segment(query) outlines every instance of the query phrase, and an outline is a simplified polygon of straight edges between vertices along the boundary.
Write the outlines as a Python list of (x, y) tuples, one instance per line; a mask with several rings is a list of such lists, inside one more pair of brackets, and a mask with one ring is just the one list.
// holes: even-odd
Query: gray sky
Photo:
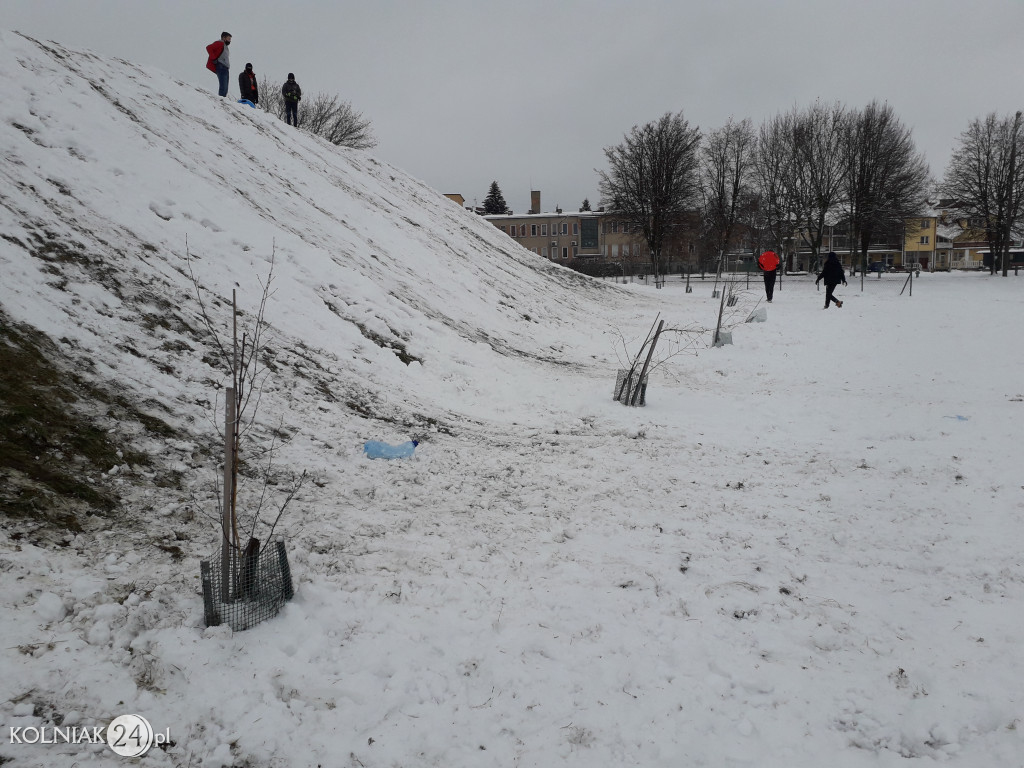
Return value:
[(232, 94), (237, 95), (237, 74), (246, 62), (275, 82), (293, 71), (305, 91), (338, 94), (371, 120), (380, 145), (372, 152), (444, 192), (458, 192), (481, 204), (492, 180), (497, 180), (509, 205), (519, 213), (528, 209), (530, 188), (541, 189), (544, 209), (576, 209), (584, 198), (598, 202), (596, 169), (605, 167), (603, 148), (618, 143), (631, 127), (680, 109), (692, 125), (711, 130), (734, 118), (750, 117), (757, 124), (774, 114), (821, 99), (860, 108), (873, 99), (889, 102), (913, 134), (937, 178), (942, 175), (958, 136), (970, 120), (992, 111), (1008, 115), (1024, 107), (1023, 0), (540, 0), (374, 0), (236, 1), (230, 0), (0, 0), (0, 27), (156, 67), (177, 78), (216, 92), (216, 77), (205, 68), (205, 46), (225, 30), (232, 32)]

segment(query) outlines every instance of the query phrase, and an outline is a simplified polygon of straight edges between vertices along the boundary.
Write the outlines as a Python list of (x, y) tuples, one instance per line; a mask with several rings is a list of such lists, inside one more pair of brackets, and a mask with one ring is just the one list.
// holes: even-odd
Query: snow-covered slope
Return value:
[[(114, 716), (138, 712), (174, 742), (140, 760), (150, 766), (772, 766), (1019, 766), (1024, 744), (1020, 641), (1024, 611), (1019, 436), (1024, 430), (1024, 359), (1016, 338), (990, 332), (1020, 324), (1021, 282), (974, 275), (924, 275), (907, 297), (893, 275), (843, 289), (844, 309), (823, 312), (812, 278), (782, 278), (766, 322), (735, 326), (736, 345), (675, 358), (653, 376), (646, 409), (623, 408), (609, 398), (624, 341), (632, 351), (659, 311), (672, 328), (700, 328), (718, 317), (710, 285), (616, 286), (583, 278), (526, 253), (499, 231), (373, 155), (336, 149), (262, 114), (132, 64), (0, 32), (0, 425), (3, 429), (0, 535), (0, 764), (57, 767), (123, 764), (105, 745), (12, 743), (10, 728), (105, 727)], [(192, 278), (222, 338), (230, 334), (230, 293), (237, 290), (240, 328), (250, 328), (273, 263), (265, 380), (248, 461), (273, 440), (275, 480), (310, 471), (277, 531), (286, 539), (297, 591), (278, 617), (243, 632), (204, 627), (198, 561), (216, 547), (217, 400), (226, 375), (202, 318)], [(364, 439), (423, 440), (413, 461), (374, 462), (360, 455)], [(755, 281), (730, 314), (740, 321), (760, 295)]]
[[(415, 413), (420, 393), (445, 397), (455, 409), (473, 409), (485, 380), (487, 399), (507, 385), (500, 371), (505, 356), (572, 361), (575, 328), (589, 325), (578, 297), (615, 301), (613, 292), (528, 254), (490, 226), (404, 173), (363, 153), (341, 150), (288, 127), (264, 112), (219, 99), (127, 63), (69, 50), (5, 33), (0, 138), (5, 154), (2, 188), (4, 260), (23, 274), (5, 286), (4, 304), (14, 320), (27, 320), (52, 335), (67, 338), (85, 352), (126, 339), (142, 364), (127, 374), (137, 388), (178, 389), (183, 373), (197, 373), (194, 355), (166, 350), (188, 340), (178, 331), (197, 323), (185, 252), (203, 288), (225, 299), (237, 284), (240, 308), (254, 312), (272, 253), (276, 260), (276, 291), (266, 313), (287, 347), (301, 341), (326, 358), (341, 361), (331, 388), (370, 399), (387, 391), (390, 409)], [(465, 387), (444, 381), (450, 359), (464, 360)], [(140, 319), (161, 317), (160, 329), (139, 335)], [(418, 361), (407, 368), (398, 352)], [(53, 308), (39, 317), (36, 306)]]

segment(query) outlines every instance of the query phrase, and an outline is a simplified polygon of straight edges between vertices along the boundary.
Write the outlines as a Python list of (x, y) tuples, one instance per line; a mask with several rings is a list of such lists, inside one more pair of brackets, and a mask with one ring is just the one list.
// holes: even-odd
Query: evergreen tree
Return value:
[(580, 207), (580, 211), (591, 211), (591, 207), (588, 198), (585, 198)]
[(492, 181), (488, 194), (484, 201), (484, 211), (486, 215), (499, 214), (504, 214), (508, 211), (506, 202), (496, 181)]

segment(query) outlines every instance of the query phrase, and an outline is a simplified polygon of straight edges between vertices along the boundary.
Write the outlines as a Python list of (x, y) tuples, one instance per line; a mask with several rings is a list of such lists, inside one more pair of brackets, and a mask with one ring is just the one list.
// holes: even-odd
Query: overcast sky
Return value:
[(457, 192), (481, 204), (492, 180), (497, 180), (509, 205), (519, 213), (528, 210), (530, 189), (541, 189), (543, 209), (576, 209), (585, 197), (597, 204), (597, 169), (605, 167), (603, 148), (618, 143), (631, 127), (679, 110), (700, 129), (719, 128), (730, 116), (761, 121), (777, 112), (823, 100), (860, 108), (873, 99), (889, 102), (913, 134), (937, 178), (941, 176), (959, 136), (970, 120), (992, 111), (1008, 115), (1024, 107), (1023, 0), (538, 0), (375, 0), (235, 1), (229, 0), (0, 0), (0, 26), (154, 67), (216, 93), (216, 76), (205, 69), (205, 47), (224, 30), (233, 33), (231, 92), (237, 96), (237, 74), (246, 62), (276, 83), (293, 71), (305, 92), (338, 94), (371, 120), (380, 145), (372, 152), (446, 193)]

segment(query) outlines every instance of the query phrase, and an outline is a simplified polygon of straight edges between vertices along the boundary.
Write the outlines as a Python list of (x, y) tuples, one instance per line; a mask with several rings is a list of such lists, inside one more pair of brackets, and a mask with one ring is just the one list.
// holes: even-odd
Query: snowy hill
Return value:
[[(224, 298), (238, 284), (242, 309), (259, 299), (258, 278), (266, 278), (271, 252), (276, 252), (279, 287), (269, 312), (287, 344), (302, 336), (326, 355), (344, 359), (366, 346), (365, 357), (341, 371), (345, 389), (424, 389), (402, 383), (409, 372), (395, 353), (400, 350), (422, 362), (415, 375), (430, 381), (439, 375), (438, 361), (485, 344), (498, 354), (485, 368), (510, 355), (563, 361), (573, 346), (573, 327), (587, 318), (577, 296), (614, 301), (614, 293), (528, 255), (489, 226), (404, 173), (362, 153), (341, 150), (290, 128), (263, 112), (218, 99), (126, 64), (6, 34), (4, 40), (3, 146), (8, 154), (4, 169), (4, 238), (9, 259), (28, 252), (48, 279), (36, 281), (29, 297), (5, 301), (15, 320), (31, 319), (89, 351), (100, 338), (134, 336), (140, 315), (163, 317), (162, 325), (193, 326), (195, 318), (185, 260), (187, 243), (202, 287)], [(182, 338), (166, 328), (134, 340), (145, 369), (187, 366), (179, 357), (160, 353), (160, 346)], [(62, 310), (49, 317), (28, 318), (39, 301)], [(71, 336), (64, 330), (68, 316), (81, 328)], [(503, 382), (488, 369), (489, 391)], [(144, 386), (179, 386), (159, 379)], [(88, 282), (89, 296), (75, 293)]]
[[(1022, 311), (1021, 282), (974, 275), (923, 275), (909, 299), (892, 276), (843, 288), (846, 309), (823, 312), (812, 278), (782, 278), (766, 323), (736, 325), (736, 345), (677, 357), (653, 376), (646, 409), (623, 408), (609, 398), (616, 368), (659, 312), (677, 329), (712, 325), (720, 305), (708, 285), (612, 286), (549, 264), (410, 176), (366, 153), (338, 149), (263, 114), (129, 63), (0, 32), (0, 428), (0, 611), (0, 763), (21, 766), (121, 765), (104, 744), (18, 744), (10, 730), (106, 726), (115, 716), (138, 712), (174, 742), (140, 759), (147, 766), (759, 766), (1018, 765), (1024, 747), (1019, 640), (1024, 612), (1023, 520), (1017, 452), (1024, 421), (1024, 354), (986, 329), (1011, 327)], [(311, 472), (282, 523), (297, 590), (279, 617), (243, 632), (204, 627), (198, 563), (214, 549), (219, 439), (214, 409), (226, 372), (204, 323), (195, 284), (220, 335), (230, 335), (231, 291), (237, 291), (240, 327), (250, 328), (273, 263), (264, 382), (254, 442), (274, 442), (276, 473)], [(374, 463), (361, 455), (363, 440), (423, 440), (413, 460)], [(740, 320), (761, 296), (754, 281), (732, 314)]]
[(141, 410), (134, 421), (156, 420), (157, 432), (181, 430), (195, 438), (196, 403), (207, 402), (226, 378), (203, 327), (193, 275), (216, 325), (227, 336), (232, 289), (251, 326), (274, 260), (272, 293), (265, 314), (275, 334), (267, 349), (279, 371), (265, 391), (300, 389), (266, 401), (265, 409), (302, 431), (286, 414), (306, 410), (312, 391), (333, 438), (352, 446), (379, 434), (382, 421), (421, 437), (473, 418), (496, 418), (493, 402), (545, 395), (520, 391), (521, 379), (508, 374), (524, 360), (578, 366), (581, 332), (607, 327), (587, 303), (621, 304), (621, 293), (526, 253), (489, 225), (405, 174), (361, 152), (345, 151), (290, 128), (268, 115), (111, 60), (6, 33), (4, 38), (2, 231), (4, 263), (12, 275), (3, 288), (3, 309), (10, 323), (25, 323), (58, 344), (66, 366), (123, 391)]

